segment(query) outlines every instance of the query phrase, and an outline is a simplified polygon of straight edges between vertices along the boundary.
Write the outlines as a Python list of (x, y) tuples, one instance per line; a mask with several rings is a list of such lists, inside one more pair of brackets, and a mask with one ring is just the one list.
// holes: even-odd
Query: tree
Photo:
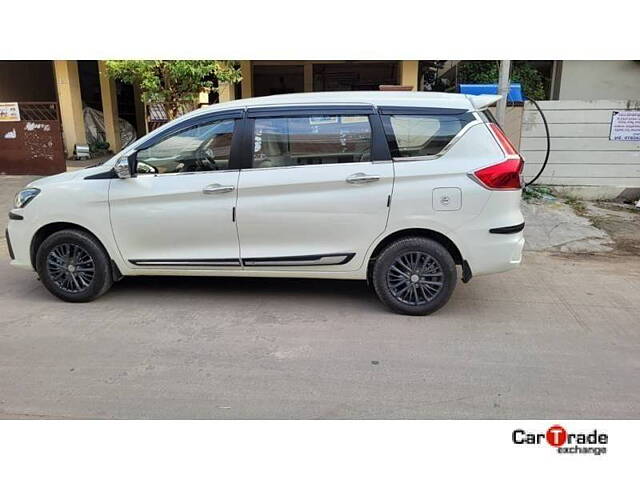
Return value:
[(242, 79), (240, 71), (235, 62), (231, 61), (209, 60), (110, 60), (106, 62), (109, 76), (127, 83), (139, 85), (142, 92), (142, 101), (165, 103), (168, 119), (175, 119), (179, 114), (181, 106), (187, 103), (195, 103), (199, 93), (204, 89), (214, 90), (213, 77), (219, 82), (237, 83)]
[[(525, 61), (514, 61), (512, 64), (512, 70), (510, 76), (510, 82), (521, 83), (523, 91), (526, 97), (536, 100), (541, 100), (545, 99), (545, 92), (543, 75), (530, 64)], [(460, 63), (458, 74), (458, 83), (498, 83), (498, 61), (464, 61)]]

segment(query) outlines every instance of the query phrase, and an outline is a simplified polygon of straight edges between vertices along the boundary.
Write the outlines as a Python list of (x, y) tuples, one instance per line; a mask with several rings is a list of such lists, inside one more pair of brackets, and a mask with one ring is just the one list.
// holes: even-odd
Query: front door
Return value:
[(311, 114), (287, 112), (272, 115), (249, 111), (248, 129), (253, 127), (253, 146), (250, 166), (241, 170), (238, 190), (237, 223), (244, 268), (263, 269), (348, 271), (359, 269), (370, 244), (385, 230), (388, 214), (388, 204), (393, 182), (393, 166), (391, 160), (376, 161), (372, 156), (372, 131), (369, 114), (341, 114), (322, 112)]
[(138, 152), (138, 175), (132, 179), (112, 179), (109, 196), (112, 226), (118, 247), (125, 260), (137, 267), (164, 267), (177, 268), (206, 267), (239, 267), (239, 248), (234, 216), (239, 170), (230, 168), (231, 145), (236, 120), (229, 118), (203, 121), (164, 137), (156, 143)]

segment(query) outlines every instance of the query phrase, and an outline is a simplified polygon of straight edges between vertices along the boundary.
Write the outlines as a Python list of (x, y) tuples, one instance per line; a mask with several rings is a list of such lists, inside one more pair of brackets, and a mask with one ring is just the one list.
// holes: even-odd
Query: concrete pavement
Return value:
[(523, 267), (505, 274), (474, 278), (469, 285), (459, 284), (449, 305), (430, 318), (404, 317), (387, 312), (362, 282), (299, 280), (175, 278), (128, 278), (117, 284), (110, 292), (91, 304), (66, 304), (52, 297), (31, 273), (12, 268), (4, 251), (0, 259), (0, 418), (148, 418), (191, 419), (428, 418), (639, 418), (640, 410), (640, 261), (637, 257), (597, 256), (556, 256), (546, 253), (527, 253)]
[[(449, 304), (430, 318), (405, 317), (388, 313), (362, 282), (221, 278), (128, 278), (117, 284), (105, 296), (90, 304), (66, 304), (51, 296), (37, 280), (35, 274), (10, 267), (3, 237), (0, 241), (0, 418), (409, 418), (640, 418), (640, 258), (636, 255), (598, 254), (594, 255), (526, 252), (521, 268), (504, 274), (474, 278), (468, 285), (459, 284)], [(527, 236), (534, 248), (554, 248), (600, 235), (562, 208), (560, 214), (526, 207)], [(0, 209), (6, 213), (17, 190), (32, 178), (1, 176)]]

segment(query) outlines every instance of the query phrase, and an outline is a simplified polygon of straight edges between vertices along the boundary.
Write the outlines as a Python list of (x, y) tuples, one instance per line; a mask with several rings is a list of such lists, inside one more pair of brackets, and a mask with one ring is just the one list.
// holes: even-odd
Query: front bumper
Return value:
[(5, 229), (5, 236), (8, 250), (11, 260), (14, 260), (15, 258), (12, 247), (9, 233), (8, 229), (9, 228)]
[[(31, 261), (30, 250), (31, 240), (33, 236), (33, 228), (30, 223), (23, 219), (20, 220), (10, 217), (5, 235), (7, 240), (7, 244), (11, 259), (10, 265), (25, 269), (34, 270)], [(20, 211), (16, 209), (12, 213), (20, 215)]]

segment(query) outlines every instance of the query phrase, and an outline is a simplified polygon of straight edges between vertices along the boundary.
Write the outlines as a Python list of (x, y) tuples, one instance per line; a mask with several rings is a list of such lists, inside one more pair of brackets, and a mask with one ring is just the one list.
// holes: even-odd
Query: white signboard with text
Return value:
[(20, 121), (20, 114), (18, 104), (17, 102), (0, 102), (0, 121), (5, 122), (13, 122)]
[(610, 132), (610, 140), (617, 141), (631, 141), (640, 142), (640, 110), (627, 110), (623, 111), (613, 111)]

